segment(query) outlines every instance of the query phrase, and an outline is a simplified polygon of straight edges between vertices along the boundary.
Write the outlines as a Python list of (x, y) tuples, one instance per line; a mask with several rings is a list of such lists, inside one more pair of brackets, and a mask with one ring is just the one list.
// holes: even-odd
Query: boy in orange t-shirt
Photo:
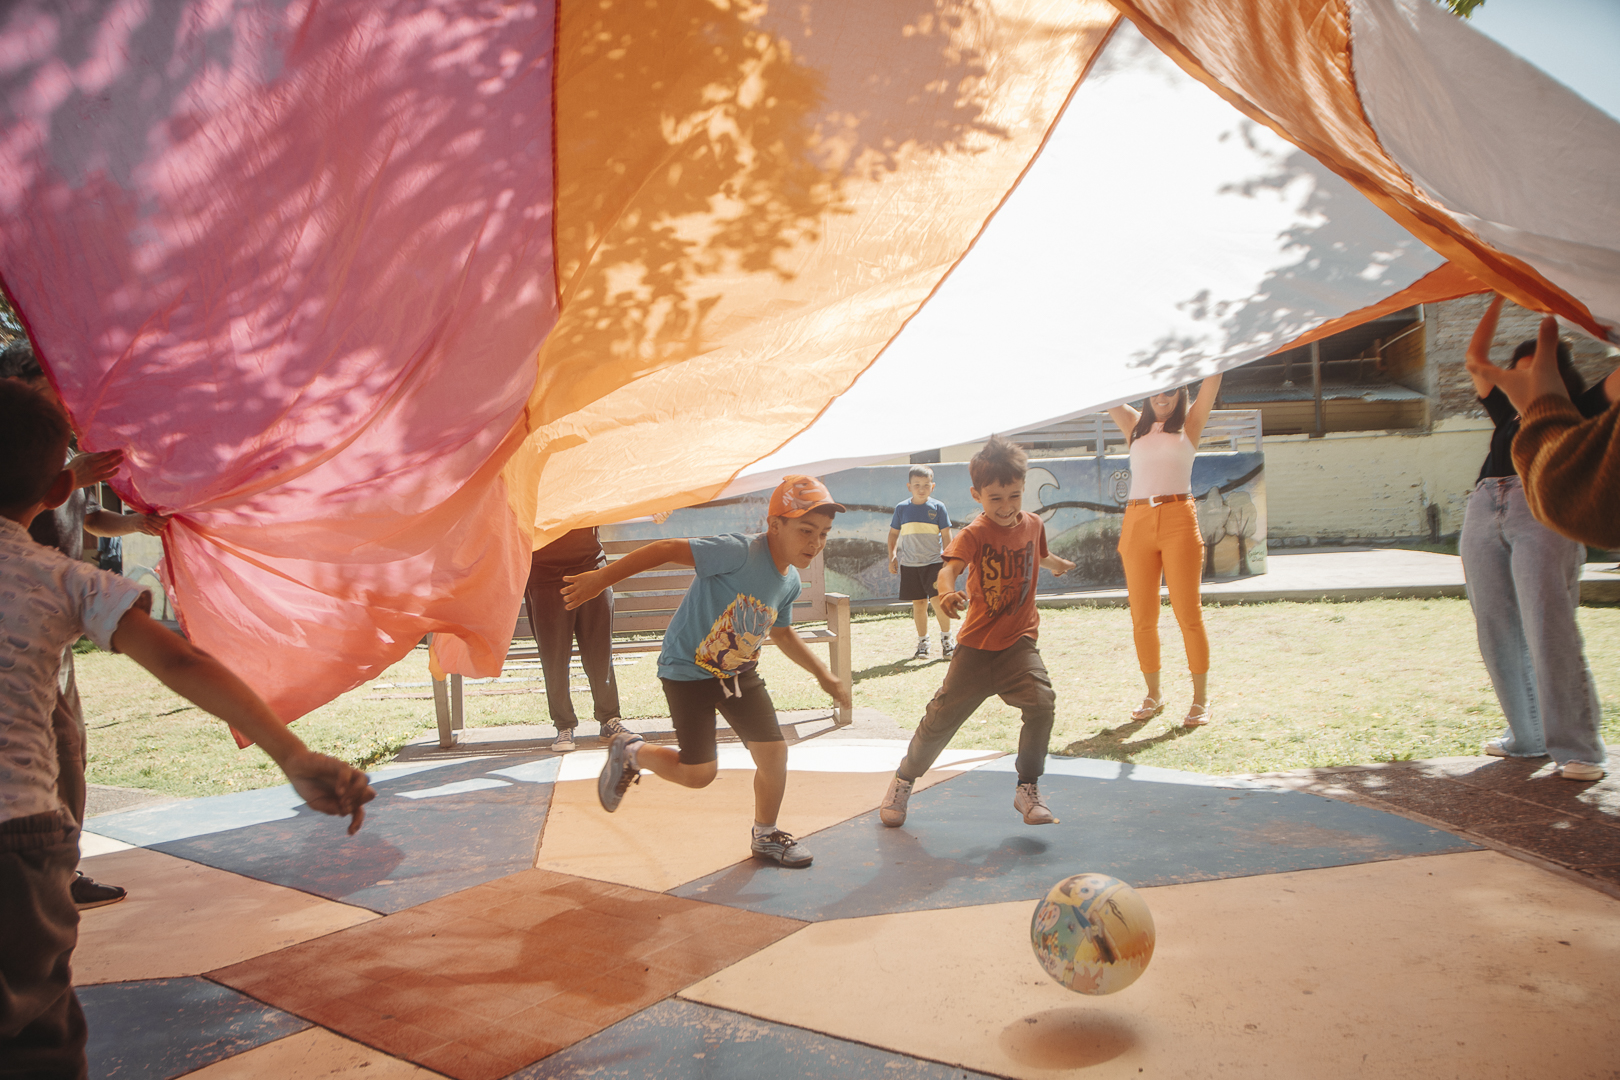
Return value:
[[(1055, 694), (1036, 645), (1040, 618), (1034, 601), (1040, 568), (1061, 576), (1076, 564), (1048, 552), (1042, 520), (1020, 509), (1028, 460), (1022, 448), (996, 435), (970, 461), (971, 495), (983, 511), (957, 534), (947, 549), (937, 582), (940, 608), (951, 618), (968, 609), (944, 683), (930, 702), (880, 808), (882, 823), (893, 828), (903, 824), (913, 783), (929, 769), (963, 723), (993, 693), (1022, 712), (1014, 806), (1028, 825), (1057, 823), (1038, 791), (1055, 712)], [(969, 571), (965, 591), (955, 588), (962, 569)]]

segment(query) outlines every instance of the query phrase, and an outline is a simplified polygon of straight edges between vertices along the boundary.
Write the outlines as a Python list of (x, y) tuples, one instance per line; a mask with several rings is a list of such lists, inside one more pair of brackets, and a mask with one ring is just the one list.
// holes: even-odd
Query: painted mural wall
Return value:
[[(1033, 459), (1026, 480), (1024, 508), (1045, 520), (1049, 549), (1078, 565), (1061, 579), (1041, 570), (1039, 592), (1056, 592), (1124, 586), (1123, 570), (1116, 550), (1129, 486), (1129, 459), (1124, 456)], [(853, 600), (894, 600), (898, 594), (898, 576), (888, 573), (887, 538), (894, 505), (907, 498), (908, 465), (888, 465), (851, 469), (822, 477), (832, 493), (850, 512), (839, 515), (825, 554), (828, 590), (850, 594)], [(1206, 546), (1205, 580), (1222, 580), (1266, 572), (1266, 513), (1264, 455), (1259, 452), (1199, 452), (1194, 464), (1192, 484)], [(765, 530), (766, 492), (676, 511), (662, 526), (644, 521), (602, 527), (604, 540), (638, 540), (732, 532), (755, 533)], [(946, 504), (954, 523), (965, 524), (976, 512), (967, 463), (933, 464), (936, 483), (933, 497)]]

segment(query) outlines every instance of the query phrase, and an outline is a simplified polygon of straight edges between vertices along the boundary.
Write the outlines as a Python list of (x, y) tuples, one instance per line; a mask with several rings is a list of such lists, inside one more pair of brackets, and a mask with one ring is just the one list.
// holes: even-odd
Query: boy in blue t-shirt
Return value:
[(940, 605), (935, 583), (943, 564), (943, 553), (951, 538), (951, 523), (945, 505), (930, 497), (935, 485), (932, 470), (925, 465), (912, 465), (908, 478), (909, 499), (895, 506), (888, 538), (889, 572), (901, 574), (899, 599), (912, 601), (915, 624), (919, 638), (913, 659), (928, 659), (929, 648), (927, 611), (930, 599), (934, 600), (943, 658), (951, 659), (955, 645), (950, 635), (950, 617)]
[(756, 672), (758, 652), (767, 636), (792, 661), (814, 675), (824, 690), (839, 703), (848, 707), (851, 695), (792, 629), (792, 606), (802, 587), (797, 570), (808, 567), (824, 547), (836, 512), (845, 510), (816, 478), (790, 475), (773, 491), (768, 508), (768, 532), (751, 539), (740, 534), (659, 541), (643, 546), (605, 567), (566, 577), (562, 594), (568, 609), (575, 609), (619, 581), (667, 563), (692, 566), (697, 574), (665, 634), (657, 670), (670, 708), (679, 749), (647, 744), (638, 733), (615, 734), (598, 784), (602, 807), (612, 813), (644, 766), (662, 779), (691, 788), (704, 788), (717, 776), (716, 717), (717, 710), (745, 742), (756, 764), (753, 854), (793, 869), (810, 865), (812, 857), (804, 845), (775, 825), (787, 784), (787, 750), (765, 682)]

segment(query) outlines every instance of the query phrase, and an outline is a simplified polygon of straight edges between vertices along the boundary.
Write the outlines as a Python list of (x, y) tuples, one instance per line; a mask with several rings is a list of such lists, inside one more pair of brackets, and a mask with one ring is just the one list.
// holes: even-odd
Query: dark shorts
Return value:
[(900, 584), (899, 597), (901, 601), (930, 599), (937, 596), (937, 578), (944, 564), (940, 562), (925, 567), (907, 566), (900, 566)]
[(782, 742), (783, 738), (774, 707), (762, 677), (755, 671), (748, 671), (729, 681), (741, 696), (728, 696), (719, 678), (688, 681), (661, 678), (679, 745), (679, 760), (684, 764), (706, 764), (717, 760), (715, 716), (718, 711), (737, 735), (746, 742)]

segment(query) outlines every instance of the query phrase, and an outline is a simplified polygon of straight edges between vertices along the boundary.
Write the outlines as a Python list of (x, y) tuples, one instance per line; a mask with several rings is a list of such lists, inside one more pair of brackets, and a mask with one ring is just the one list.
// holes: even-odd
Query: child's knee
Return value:
[(683, 786), (695, 789), (700, 789), (708, 786), (716, 779), (718, 768), (717, 760), (704, 763), (681, 763), (680, 769), (676, 779)]

